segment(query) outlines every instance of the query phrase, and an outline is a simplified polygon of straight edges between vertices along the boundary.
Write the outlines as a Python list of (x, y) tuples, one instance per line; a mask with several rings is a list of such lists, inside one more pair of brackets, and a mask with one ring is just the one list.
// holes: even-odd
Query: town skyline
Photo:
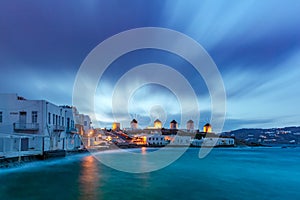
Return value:
[[(161, 121), (159, 118), (153, 118), (148, 125), (140, 125), (136, 114), (132, 115), (129, 121), (121, 122), (114, 120), (108, 123), (104, 126), (100, 126), (99, 127), (100, 123), (93, 121), (88, 114), (84, 113), (89, 119), (91, 126), (95, 129), (112, 129), (128, 130), (132, 129), (132, 123), (134, 120), (136, 124), (134, 129), (143, 130), (151, 129), (155, 130), (166, 129), (191, 130), (197, 131), (197, 130), (201, 131), (207, 125), (211, 126), (209, 132), (214, 132), (209, 120), (202, 122), (198, 120), (198, 123), (194, 123), (197, 119), (190, 118), (190, 119), (181, 123), (178, 122), (174, 119)], [(0, 95), (5, 95), (14, 96), (19, 97), (17, 98), (21, 100), (38, 101), (44, 101), (58, 107), (65, 108), (74, 109), (73, 116), (79, 115), (76, 106), (65, 104), (56, 104), (46, 99), (29, 99), (16, 93), (0, 93)], [(245, 129), (267, 129), (265, 130), (274, 129), (279, 129), (295, 127), (300, 127), (299, 123), (294, 125), (288, 126), (261, 127), (249, 127), (235, 128), (228, 130), (224, 130), (216, 134), (218, 134)], [(176, 128), (171, 126), (172, 122), (176, 122)], [(156, 122), (159, 122), (160, 125), (156, 126)], [(114, 126), (118, 126), (118, 129), (114, 128)], [(2, 111), (7, 109), (5, 107)], [(194, 128), (187, 128), (192, 127)]]

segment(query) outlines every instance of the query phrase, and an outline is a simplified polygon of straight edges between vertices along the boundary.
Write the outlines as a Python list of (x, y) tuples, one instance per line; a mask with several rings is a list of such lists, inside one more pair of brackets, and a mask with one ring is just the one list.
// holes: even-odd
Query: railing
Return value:
[(38, 131), (39, 129), (39, 124), (37, 123), (14, 123), (13, 126), (14, 126), (14, 130), (17, 131)]
[(78, 130), (75, 128), (69, 128), (65, 131), (68, 133), (78, 133)]
[(60, 125), (54, 125), (53, 128), (54, 131), (64, 131), (65, 129), (65, 127)]

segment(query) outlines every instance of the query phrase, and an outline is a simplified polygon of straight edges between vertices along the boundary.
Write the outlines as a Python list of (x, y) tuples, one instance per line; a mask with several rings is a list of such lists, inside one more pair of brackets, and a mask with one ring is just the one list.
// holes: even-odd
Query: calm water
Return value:
[(205, 159), (198, 159), (198, 149), (190, 149), (177, 161), (165, 168), (151, 173), (135, 174), (121, 172), (110, 168), (100, 163), (90, 155), (78, 155), (58, 160), (30, 163), (21, 168), (4, 170), (0, 170), (0, 200), (29, 199), (80, 199), (186, 199), (262, 199), (300, 199), (300, 148), (289, 149), (275, 148), (219, 148), (212, 151)]

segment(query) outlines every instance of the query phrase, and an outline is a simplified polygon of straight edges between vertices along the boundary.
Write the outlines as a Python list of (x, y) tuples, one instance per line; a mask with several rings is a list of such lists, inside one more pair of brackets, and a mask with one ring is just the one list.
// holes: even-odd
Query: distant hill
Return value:
[(235, 138), (238, 142), (241, 141), (242, 143), (261, 144), (300, 144), (300, 127), (292, 126), (294, 127), (274, 128), (265, 129), (255, 128), (246, 128), (225, 132), (224, 132), (220, 135), (227, 137), (235, 137)]

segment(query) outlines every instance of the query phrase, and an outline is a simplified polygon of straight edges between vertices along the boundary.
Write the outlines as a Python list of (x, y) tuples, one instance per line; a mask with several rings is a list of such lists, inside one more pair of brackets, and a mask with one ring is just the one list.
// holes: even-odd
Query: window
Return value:
[(48, 116), (48, 124), (51, 124), (51, 113), (49, 111)]
[(87, 126), (87, 121), (84, 121), (84, 126)]
[(0, 112), (0, 123), (4, 122), (3, 121), (3, 112)]
[(38, 112), (36, 111), (32, 111), (32, 123), (37, 123)]
[(61, 125), (61, 116), (59, 116), (58, 121), (58, 125)]
[(25, 126), (27, 119), (27, 113), (23, 111), (22, 110), (19, 114), (19, 123), (24, 125)]
[(64, 126), (64, 117), (62, 117), (62, 126)]
[(70, 124), (70, 118), (67, 118), (67, 127), (69, 130)]
[(52, 120), (52, 124), (55, 124), (55, 114), (53, 114), (52, 117), (53, 117)]

